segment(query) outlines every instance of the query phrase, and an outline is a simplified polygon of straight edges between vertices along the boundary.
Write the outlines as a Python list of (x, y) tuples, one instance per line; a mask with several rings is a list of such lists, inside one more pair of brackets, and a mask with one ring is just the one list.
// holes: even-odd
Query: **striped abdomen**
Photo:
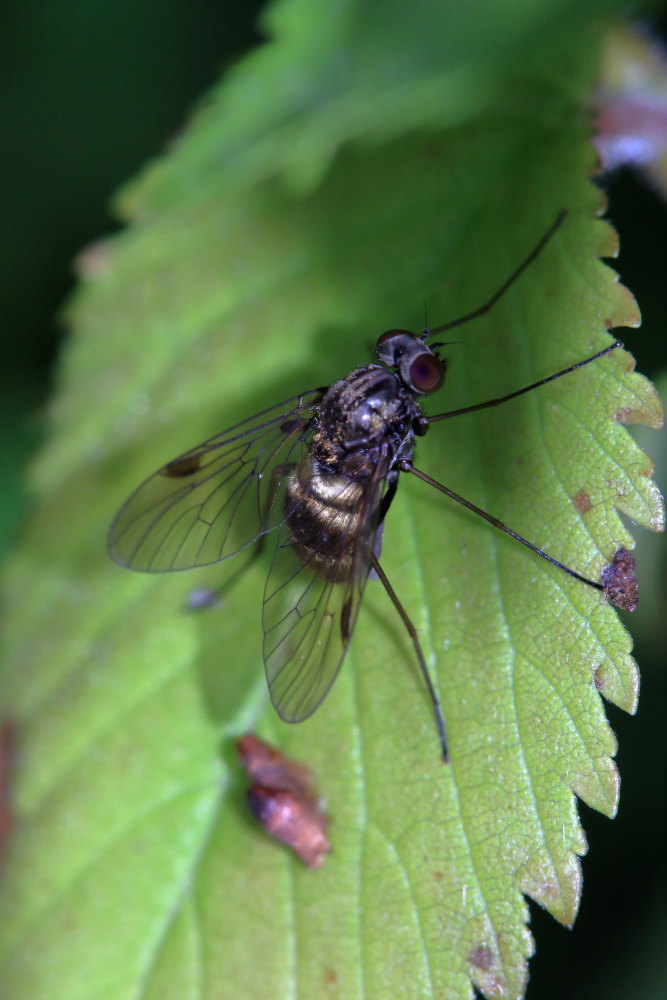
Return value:
[(347, 581), (350, 576), (355, 545), (361, 522), (365, 484), (364, 478), (353, 480), (328, 471), (308, 456), (299, 465), (287, 485), (285, 507), (289, 512), (287, 522), (292, 534), (291, 543), (296, 555), (314, 574), (328, 581), (339, 582)]

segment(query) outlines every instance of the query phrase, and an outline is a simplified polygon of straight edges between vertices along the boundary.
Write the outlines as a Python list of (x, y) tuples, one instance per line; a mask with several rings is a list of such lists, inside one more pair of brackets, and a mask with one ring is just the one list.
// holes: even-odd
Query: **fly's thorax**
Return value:
[(360, 472), (364, 457), (370, 474), (377, 460), (376, 448), (385, 445), (392, 461), (411, 449), (414, 436), (412, 428), (414, 420), (422, 413), (414, 395), (404, 386), (396, 375), (377, 365), (369, 365), (353, 370), (345, 379), (332, 384), (320, 406), (312, 449), (313, 456), (320, 462), (339, 471)]
[(365, 480), (361, 478), (354, 479), (331, 471), (307, 454), (301, 461), (287, 483), (285, 501), (286, 520), (291, 532), (291, 545), (298, 558), (317, 576), (335, 582), (342, 582), (350, 579), (354, 548), (361, 521), (362, 503), (365, 491)]
[(348, 581), (353, 570), (354, 553), (360, 532), (368, 522), (363, 519), (364, 503), (380, 462), (386, 463), (385, 476), (399, 459), (411, 457), (414, 441), (413, 422), (422, 413), (413, 393), (403, 385), (396, 375), (377, 365), (369, 365), (355, 370), (331, 386), (319, 407), (316, 427), (309, 453), (302, 459), (287, 484), (285, 503), (285, 518), (291, 532), (291, 546), (298, 557), (316, 576), (335, 582)]

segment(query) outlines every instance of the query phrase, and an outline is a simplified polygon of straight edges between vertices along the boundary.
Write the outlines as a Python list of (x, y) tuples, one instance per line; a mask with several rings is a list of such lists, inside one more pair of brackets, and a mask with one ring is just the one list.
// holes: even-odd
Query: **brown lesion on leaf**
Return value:
[(623, 425), (628, 425), (639, 424), (656, 427), (658, 430), (662, 425), (662, 421), (656, 422), (655, 418), (651, 411), (645, 407), (641, 408), (628, 406), (624, 406), (615, 411), (612, 418), (617, 422)]
[(469, 956), (469, 963), (485, 972), (489, 971), (493, 964), (494, 955), (491, 949), (484, 945), (479, 945), (473, 949)]
[(606, 599), (615, 606), (628, 611), (635, 611), (638, 605), (638, 584), (636, 574), (636, 562), (631, 552), (622, 548), (616, 552), (611, 563), (605, 567), (601, 575), (601, 582)]
[(592, 509), (592, 503), (588, 494), (581, 488), (572, 498), (572, 502), (581, 514), (584, 514)]
[(603, 692), (605, 684), (601, 666), (598, 666), (593, 673), (593, 681), (597, 690), (601, 693)]
[(338, 975), (335, 969), (327, 966), (324, 970), (324, 982), (326, 986), (335, 986), (338, 982)]
[(615, 421), (621, 424), (626, 425), (638, 422), (633, 417), (633, 412), (632, 408), (628, 406), (625, 406), (615, 411), (613, 417)]

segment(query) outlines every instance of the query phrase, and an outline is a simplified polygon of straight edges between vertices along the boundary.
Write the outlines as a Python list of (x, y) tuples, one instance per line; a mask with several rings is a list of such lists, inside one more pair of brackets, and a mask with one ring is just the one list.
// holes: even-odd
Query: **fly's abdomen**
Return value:
[(316, 575), (328, 581), (343, 582), (349, 579), (352, 567), (355, 544), (360, 527), (364, 493), (364, 480), (352, 481), (348, 478), (328, 471), (307, 458), (299, 466), (287, 485), (286, 498), (287, 523), (291, 531), (292, 548), (302, 563)]

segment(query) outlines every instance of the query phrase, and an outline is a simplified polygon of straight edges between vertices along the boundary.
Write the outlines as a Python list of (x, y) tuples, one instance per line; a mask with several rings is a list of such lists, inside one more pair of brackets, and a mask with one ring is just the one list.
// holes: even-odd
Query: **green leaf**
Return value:
[[(99, 998), (466, 997), (522, 994), (531, 950), (525, 893), (569, 926), (578, 910), (584, 842), (574, 796), (613, 816), (618, 794), (614, 736), (605, 719), (600, 693), (629, 712), (636, 707), (637, 677), (627, 633), (603, 599), (418, 481), (402, 482), (384, 532), (382, 564), (418, 629), (443, 703), (452, 762), (441, 764), (432, 712), (406, 634), (378, 582), (369, 582), (351, 652), (330, 697), (314, 717), (296, 728), (281, 724), (268, 703), (261, 663), (260, 605), (268, 552), (234, 579), (244, 556), (201, 573), (156, 578), (122, 572), (105, 557), (104, 534), (118, 505), (151, 470), (206, 437), (297, 391), (328, 383), (369, 359), (367, 348), (384, 328), (421, 326), (424, 301), (433, 327), (484, 303), (566, 208), (566, 223), (508, 294), (448, 347), (448, 380), (431, 413), (493, 398), (581, 360), (611, 342), (606, 328), (639, 323), (633, 300), (598, 257), (615, 254), (615, 234), (599, 219), (604, 198), (588, 179), (594, 165), (583, 107), (598, 55), (590, 5), (384, 5), (376, 11), (341, 2), (317, 9), (294, 0), (274, 6), (266, 22), (277, 39), (243, 62), (208, 102), (178, 145), (123, 194), (118, 205), (132, 223), (125, 234), (89, 250), (81, 260), (82, 287), (69, 311), (74, 332), (63, 362), (50, 442), (32, 467), (33, 515), (5, 577), (7, 660), (0, 682), (0, 702), (16, 724), (19, 749), (12, 796), (18, 821), (1, 890), (0, 994), (14, 1000)], [(617, 549), (634, 543), (618, 512), (656, 530), (663, 522), (649, 458), (632, 442), (624, 423), (660, 424), (658, 397), (619, 351), (504, 406), (433, 426), (418, 448), (416, 464), (578, 571), (596, 580)], [(254, 729), (313, 767), (327, 804), (333, 852), (314, 873), (249, 819), (230, 737)], [(182, 610), (193, 586), (229, 583), (222, 605), (200, 616)]]

